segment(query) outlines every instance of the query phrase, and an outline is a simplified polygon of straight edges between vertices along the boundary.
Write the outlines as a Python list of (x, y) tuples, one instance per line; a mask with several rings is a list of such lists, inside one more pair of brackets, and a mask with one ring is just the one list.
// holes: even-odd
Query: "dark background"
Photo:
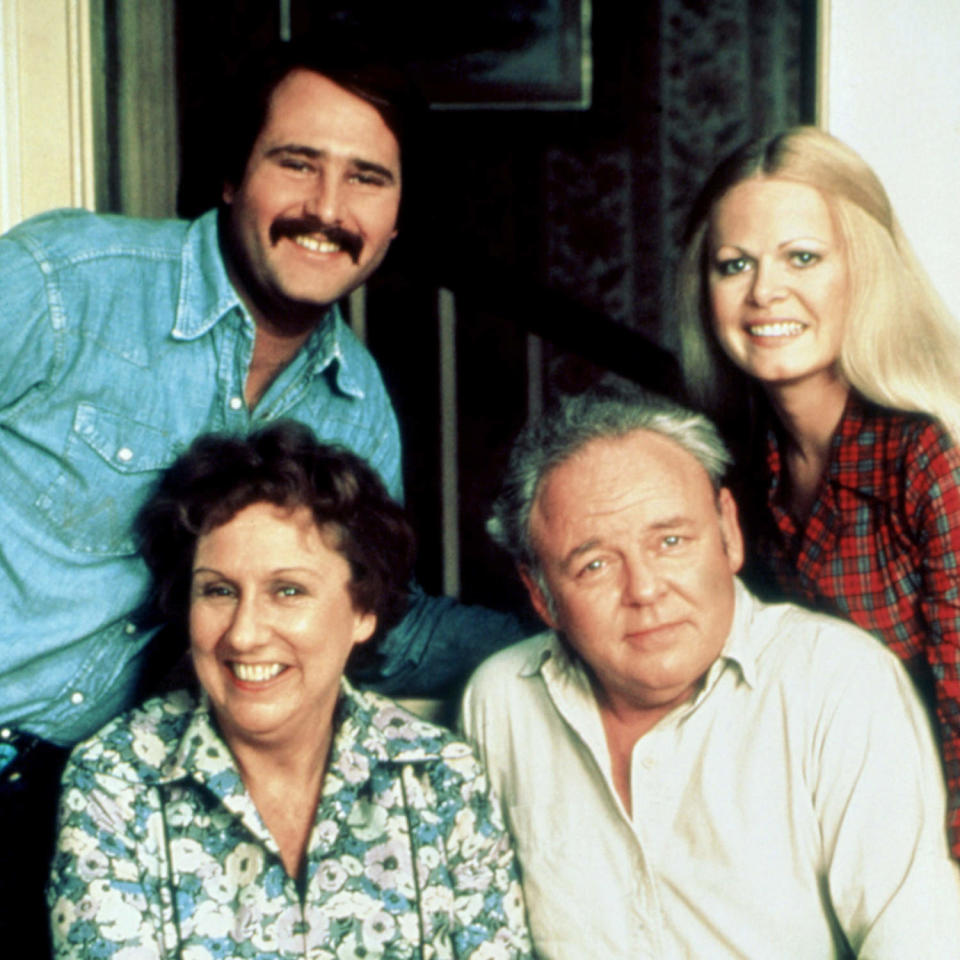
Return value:
[[(527, 412), (527, 332), (544, 337), (544, 393), (583, 386), (606, 368), (668, 393), (677, 390), (669, 300), (670, 274), (683, 217), (695, 191), (717, 159), (750, 136), (812, 119), (815, 0), (593, 0), (590, 16), (592, 95), (588, 109), (475, 109), (430, 111), (418, 166), (416, 196), (405, 196), (404, 230), (368, 288), (368, 344), (380, 365), (400, 419), (404, 439), (407, 498), (420, 535), (419, 580), (432, 593), (441, 588), (436, 288), (446, 285), (457, 294), (457, 353), (462, 599), (506, 607), (524, 602), (512, 572), (481, 529), (508, 447)], [(192, 215), (217, 203), (220, 154), (210, 135), (224, 96), (222, 78), (280, 34), (280, 4), (274, 0), (207, 0), (177, 4), (177, 61), (181, 148), (180, 214)], [(434, 2), (401, 5), (378, 2), (330, 3), (291, 0), (291, 32), (294, 38), (329, 29), (352, 29), (384, 39), (401, 62), (473, 63), (525, 45), (544, 0), (488, 0), (483, 24), (469, 21), (465, 6)], [(498, 101), (529, 101), (534, 94), (520, 86), (495, 92)], [(569, 20), (579, 4), (557, 0)]]

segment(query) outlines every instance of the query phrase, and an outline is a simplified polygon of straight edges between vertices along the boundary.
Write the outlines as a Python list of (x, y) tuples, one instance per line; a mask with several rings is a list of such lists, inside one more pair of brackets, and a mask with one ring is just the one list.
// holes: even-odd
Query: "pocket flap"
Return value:
[(99, 408), (87, 402), (78, 404), (74, 422), (74, 431), (85, 443), (116, 470), (122, 473), (133, 473), (163, 469), (172, 461), (170, 437), (164, 432), (123, 415)]

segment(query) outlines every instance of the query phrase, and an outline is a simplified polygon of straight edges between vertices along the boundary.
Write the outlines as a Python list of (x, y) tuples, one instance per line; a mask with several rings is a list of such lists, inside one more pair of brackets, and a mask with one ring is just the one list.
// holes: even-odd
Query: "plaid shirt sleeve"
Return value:
[(817, 499), (804, 523), (798, 525), (780, 498), (782, 464), (774, 432), (768, 436), (766, 516), (754, 537), (756, 578), (768, 596), (781, 596), (848, 619), (880, 638), (905, 663), (936, 716), (948, 791), (948, 826), (953, 856), (960, 861), (960, 450), (938, 423), (924, 416), (899, 413), (871, 405), (852, 395), (834, 438), (830, 460)]
[(935, 689), (935, 707), (941, 740), (948, 788), (948, 826), (953, 856), (960, 860), (960, 451), (939, 428), (931, 424), (919, 436), (906, 455), (903, 492), (906, 512), (921, 550), (921, 611), (928, 628), (922, 647), (933, 677)]

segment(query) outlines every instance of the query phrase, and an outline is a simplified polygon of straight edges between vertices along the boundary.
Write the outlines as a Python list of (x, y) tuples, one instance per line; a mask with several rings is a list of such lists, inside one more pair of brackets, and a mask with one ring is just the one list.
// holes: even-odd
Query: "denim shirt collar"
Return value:
[(176, 340), (194, 340), (205, 334), (225, 315), (240, 304), (239, 297), (229, 280), (218, 242), (218, 212), (214, 208), (190, 224), (184, 237), (181, 255), (181, 281), (172, 334)]
[[(191, 223), (185, 234), (181, 256), (182, 266), (180, 288), (175, 319), (171, 333), (175, 340), (195, 340), (206, 334), (231, 312), (237, 310), (254, 335), (253, 321), (230, 281), (220, 249), (218, 234), (218, 210), (212, 209)], [(361, 399), (366, 395), (361, 382), (351, 371), (351, 361), (362, 348), (344, 322), (338, 304), (333, 304), (303, 347), (309, 376), (318, 376), (336, 361), (335, 381), (342, 393)]]
[(343, 392), (358, 399), (364, 399), (365, 393), (362, 382), (351, 370), (352, 362), (363, 349), (359, 342), (347, 325), (342, 316), (339, 305), (335, 303), (329, 308), (326, 318), (317, 327), (305, 345), (309, 372), (315, 376), (321, 374), (327, 367), (336, 362), (336, 382), (339, 389)]

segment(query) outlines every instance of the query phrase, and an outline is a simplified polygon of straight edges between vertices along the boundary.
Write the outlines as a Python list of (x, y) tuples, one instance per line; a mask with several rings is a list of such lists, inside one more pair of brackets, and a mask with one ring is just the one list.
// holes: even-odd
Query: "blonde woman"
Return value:
[(711, 413), (741, 446), (741, 491), (752, 548), (754, 578), (790, 598), (847, 617), (882, 639), (903, 659), (937, 717), (950, 796), (948, 822), (953, 853), (960, 859), (960, 449), (960, 333), (923, 273), (897, 222), (884, 188), (871, 168), (850, 148), (818, 128), (800, 127), (746, 144), (717, 167), (694, 204), (678, 274), (678, 305), (684, 374), (690, 397)]

